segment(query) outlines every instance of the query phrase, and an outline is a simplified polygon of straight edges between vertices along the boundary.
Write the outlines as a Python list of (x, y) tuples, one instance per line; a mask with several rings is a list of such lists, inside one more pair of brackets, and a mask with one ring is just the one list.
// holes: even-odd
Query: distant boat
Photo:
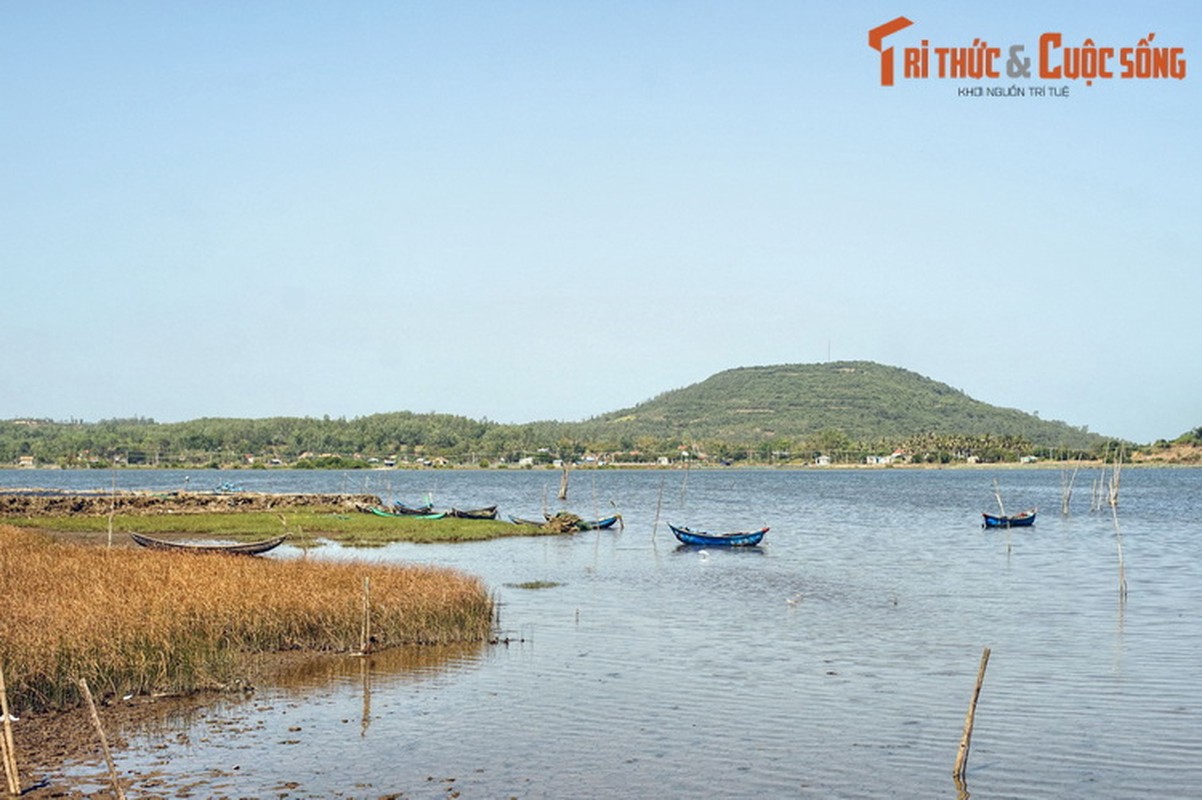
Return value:
[[(611, 528), (621, 520), (621, 515), (615, 515), (601, 519), (591, 520), (578, 519), (575, 515), (565, 515), (569, 521), (563, 532), (597, 530)], [(509, 520), (515, 524), (542, 528), (559, 519), (556, 515), (544, 514), (544, 520), (537, 520), (509, 515)]]
[(688, 528), (674, 526), (669, 523), (669, 527), (680, 542), (688, 545), (734, 547), (743, 546), (757, 546), (769, 530), (768, 526), (755, 531), (714, 534), (692, 530)]
[(393, 511), (397, 514), (411, 516), (422, 516), (434, 513), (432, 505), (428, 503), (422, 506), (412, 507), (406, 505), (398, 501), (394, 501), (393, 506)]
[(267, 540), (242, 543), (191, 543), (168, 541), (154, 538), (131, 532), (130, 536), (137, 544), (151, 549), (174, 550), (209, 553), (221, 553), (243, 555), (257, 555), (273, 549), (285, 541), (287, 534)]
[(447, 515), (455, 518), (466, 519), (497, 519), (497, 505), (493, 506), (471, 510), (462, 510), (453, 508), (448, 511)]
[(982, 514), (984, 520), (983, 527), (989, 528), (1031, 527), (1035, 522), (1037, 510), (1033, 508), (1018, 514), (1010, 515), (995, 515), (987, 513)]
[(413, 519), (434, 520), (441, 519), (446, 516), (446, 512), (438, 512), (421, 514), (407, 513), (403, 513), (385, 510), (375, 506), (366, 507), (369, 512), (381, 517)]
[(603, 529), (607, 529), (612, 527), (621, 519), (621, 515), (614, 515), (603, 519), (593, 520), (582, 520), (578, 525), (578, 530), (582, 531)]

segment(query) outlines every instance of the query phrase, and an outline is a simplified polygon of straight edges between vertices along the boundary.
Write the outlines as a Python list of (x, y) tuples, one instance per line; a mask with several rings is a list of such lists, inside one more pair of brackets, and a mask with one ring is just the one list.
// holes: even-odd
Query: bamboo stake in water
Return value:
[(363, 580), (363, 606), (361, 632), (360, 654), (365, 655), (369, 654), (371, 650), (371, 631), (370, 608), (370, 578), (366, 576)]
[(6, 776), (7, 788), (10, 795), (20, 795), (20, 782), (15, 753), (15, 744), (12, 732), (11, 720), (2, 666), (0, 666), (0, 714), (3, 714), (3, 734), (0, 740), (0, 752), (3, 756), (4, 769)]
[(652, 540), (654, 540), (657, 530), (661, 511), (665, 479), (661, 477), (658, 493), (656, 510), (653, 528)]
[(125, 795), (119, 781), (114, 761), (91, 693), (85, 679), (80, 678), (79, 682), (84, 698), (89, 708), (92, 721), (98, 735), (114, 792), (119, 800), (126, 800)]
[(953, 771), (953, 778), (963, 779), (965, 773), (974, 721), (976, 707), (981, 690), (990, 653), (990, 648), (984, 647), (980, 662), (974, 690), (967, 713), (964, 727)]
[(1119, 581), (1119, 595), (1121, 601), (1125, 601), (1127, 594), (1127, 583), (1125, 577), (1125, 569), (1122, 545), (1122, 540), (1121, 529), (1119, 525), (1117, 510), (1117, 505), (1112, 505), (1112, 515), (1116, 536), (1116, 542), (1118, 559)]

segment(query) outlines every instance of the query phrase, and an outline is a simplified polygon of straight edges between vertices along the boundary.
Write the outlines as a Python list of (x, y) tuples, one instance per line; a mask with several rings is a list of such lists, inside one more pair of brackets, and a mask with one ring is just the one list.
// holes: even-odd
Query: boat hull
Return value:
[(471, 510), (463, 510), (452, 508), (446, 514), (451, 517), (463, 519), (488, 520), (496, 519), (498, 514), (496, 505), (484, 508)]
[(177, 542), (158, 539), (131, 532), (130, 536), (138, 545), (151, 549), (183, 551), (201, 553), (218, 553), (240, 555), (256, 555), (270, 551), (284, 542), (287, 537), (286, 535), (256, 542), (238, 543), (218, 543), (204, 544)]
[(1006, 516), (983, 513), (983, 527), (988, 528), (1002, 528), (1025, 527), (1032, 526), (1035, 522), (1037, 510), (1033, 509), (1019, 514)]
[(714, 534), (674, 526), (669, 523), (669, 527), (677, 539), (683, 544), (697, 546), (730, 547), (747, 547), (758, 546), (769, 529), (768, 527), (754, 531)]

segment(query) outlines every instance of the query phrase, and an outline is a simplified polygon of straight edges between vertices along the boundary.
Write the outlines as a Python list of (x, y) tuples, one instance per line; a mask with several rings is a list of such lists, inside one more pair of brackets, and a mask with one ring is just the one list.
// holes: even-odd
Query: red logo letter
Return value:
[(893, 48), (882, 49), (883, 39), (913, 24), (910, 20), (904, 17), (899, 17), (889, 22), (870, 30), (868, 36), (869, 46), (881, 53), (881, 86), (894, 86), (893, 71)]

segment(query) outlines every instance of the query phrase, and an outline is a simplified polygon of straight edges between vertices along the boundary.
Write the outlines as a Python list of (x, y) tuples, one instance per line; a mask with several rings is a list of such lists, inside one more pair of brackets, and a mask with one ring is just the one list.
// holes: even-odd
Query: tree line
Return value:
[(661, 435), (623, 431), (621, 424), (603, 425), (552, 421), (506, 424), (451, 415), (396, 412), (348, 419), (279, 417), (259, 419), (204, 418), (178, 423), (159, 423), (147, 418), (113, 419), (91, 422), (24, 419), (0, 422), (0, 464), (75, 467), (105, 467), (116, 465), (172, 467), (274, 465), (347, 468), (383, 462), (469, 464), (545, 464), (557, 461), (603, 463), (655, 463), (661, 460), (764, 464), (810, 463), (822, 456), (834, 463), (861, 463), (869, 456), (888, 457), (897, 452), (903, 460), (927, 463), (951, 463), (973, 459), (988, 463), (1014, 461), (1027, 457), (1077, 459), (1098, 457), (1115, 444), (1107, 441), (1094, 448), (1037, 446), (1020, 435), (922, 433), (912, 435), (853, 438), (838, 428), (827, 428), (811, 435), (787, 437), (730, 438), (684, 432)]

